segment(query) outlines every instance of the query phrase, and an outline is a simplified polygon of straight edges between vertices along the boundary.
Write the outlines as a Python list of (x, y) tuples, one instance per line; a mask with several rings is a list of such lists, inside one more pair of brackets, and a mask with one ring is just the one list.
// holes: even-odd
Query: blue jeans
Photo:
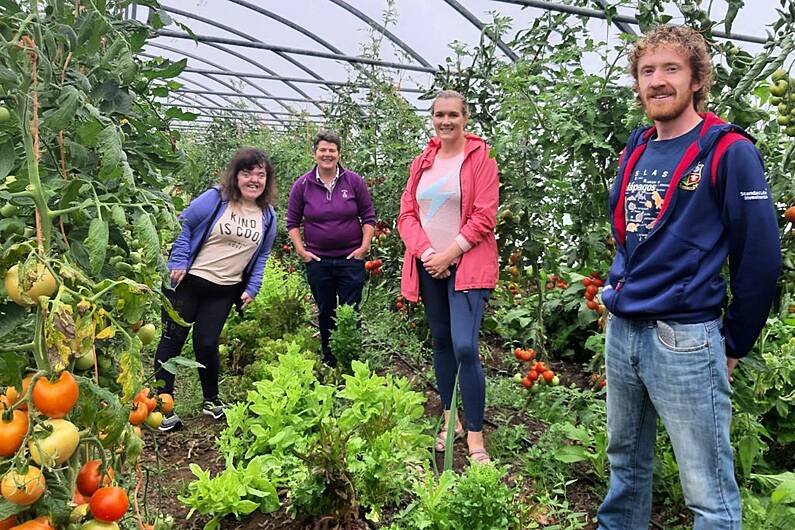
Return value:
[(485, 379), (480, 362), (478, 337), (485, 304), (490, 293), (489, 289), (474, 289), (466, 291), (455, 291), (455, 269), (447, 279), (435, 279), (418, 263), (420, 290), (425, 309), (426, 317), (432, 336), (434, 359), (434, 367), (441, 400), (444, 410), (450, 410), (455, 385), (456, 373), (460, 370), (459, 379), (467, 430), (481, 432), (485, 406)]
[(327, 364), (336, 365), (336, 360), (332, 354), (329, 343), (331, 333), (335, 327), (334, 319), (337, 305), (353, 305), (358, 310), (361, 299), (365, 276), (364, 261), (352, 258), (348, 259), (344, 257), (321, 257), (320, 261), (310, 261), (305, 264), (308, 284), (318, 308), (318, 316), (323, 356)]
[(734, 475), (733, 456), (730, 441), (731, 407), (727, 363), (720, 319), (691, 325), (667, 321), (632, 321), (609, 315), (606, 336), (608, 454), (611, 470), (609, 490), (598, 512), (599, 530), (648, 530), (651, 510), (653, 467), (657, 416), (661, 419), (672, 442), (686, 505), (694, 513), (694, 530), (732, 530), (741, 528), (741, 511), (738, 487)]

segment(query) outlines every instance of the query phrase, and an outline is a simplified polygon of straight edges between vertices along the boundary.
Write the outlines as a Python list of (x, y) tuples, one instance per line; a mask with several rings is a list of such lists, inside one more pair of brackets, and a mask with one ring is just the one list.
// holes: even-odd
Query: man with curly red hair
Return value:
[[(735, 478), (730, 436), (731, 414), (731, 375), (740, 358), (748, 354), (764, 324), (774, 298), (781, 261), (778, 229), (760, 155), (748, 133), (704, 110), (713, 77), (706, 41), (696, 30), (679, 26), (662, 26), (638, 41), (628, 61), (637, 98), (653, 125), (634, 130), (620, 158), (618, 176), (610, 194), (611, 220), (617, 251), (602, 298), (609, 311), (606, 338), (608, 456), (611, 467), (610, 488), (597, 514), (601, 530), (647, 530), (651, 512), (653, 466), (657, 419), (661, 419), (671, 439), (686, 505), (693, 513), (696, 530), (741, 528), (740, 496)], [(720, 273), (728, 256), (732, 299), (727, 306), (726, 282)]]

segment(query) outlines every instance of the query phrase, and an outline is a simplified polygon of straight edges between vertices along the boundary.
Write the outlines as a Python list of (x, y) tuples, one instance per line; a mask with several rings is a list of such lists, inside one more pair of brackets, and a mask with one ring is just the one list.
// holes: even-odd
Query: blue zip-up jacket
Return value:
[(765, 178), (762, 159), (750, 136), (738, 127), (724, 121), (708, 112), (704, 117), (699, 139), (688, 148), (675, 170), (654, 227), (647, 237), (628, 255), (625, 245), (626, 225), (624, 206), (625, 193), (633, 170), (647, 144), (656, 135), (653, 127), (640, 128), (633, 132), (620, 159), (618, 177), (611, 191), (609, 201), (612, 228), (617, 250), (602, 298), (608, 309), (619, 317), (637, 320), (669, 320), (689, 323), (705, 321), (720, 317), (727, 300), (726, 283), (720, 272), (728, 256), (732, 300), (724, 312), (723, 325), (727, 356), (741, 358), (750, 351), (766, 320), (776, 292), (776, 283), (781, 267), (781, 253), (777, 222)]
[[(194, 199), (182, 212), (179, 216), (182, 228), (180, 233), (174, 242), (168, 262), (169, 270), (189, 270), (210, 232), (229, 204), (228, 198), (219, 185), (209, 189)], [(261, 286), (264, 268), (276, 236), (276, 228), (275, 211), (269, 206), (263, 210), (262, 227), (266, 232), (243, 272), (244, 291), (252, 298), (256, 296)]]

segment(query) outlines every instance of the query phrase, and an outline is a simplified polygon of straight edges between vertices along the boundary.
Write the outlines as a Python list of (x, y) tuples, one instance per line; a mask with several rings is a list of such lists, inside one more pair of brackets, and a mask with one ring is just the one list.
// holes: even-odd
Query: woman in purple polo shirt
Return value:
[(364, 259), (368, 252), (375, 227), (376, 218), (367, 187), (361, 176), (339, 165), (341, 139), (337, 134), (321, 130), (313, 141), (313, 151), (316, 164), (309, 172), (298, 178), (291, 188), (286, 216), (286, 227), (297, 253), (305, 263), (308, 282), (318, 308), (323, 357), (326, 364), (336, 366), (336, 360), (330, 351), (329, 338), (335, 325), (334, 318), (338, 303), (359, 306), (365, 277)]

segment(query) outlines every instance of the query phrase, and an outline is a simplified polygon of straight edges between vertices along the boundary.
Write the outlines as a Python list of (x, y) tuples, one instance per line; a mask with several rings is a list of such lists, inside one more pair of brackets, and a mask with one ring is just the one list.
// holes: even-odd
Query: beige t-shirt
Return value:
[(220, 285), (232, 285), (241, 281), (243, 272), (264, 235), (262, 223), (263, 213), (261, 208), (257, 206), (251, 207), (230, 203), (212, 229), (188, 273)]

